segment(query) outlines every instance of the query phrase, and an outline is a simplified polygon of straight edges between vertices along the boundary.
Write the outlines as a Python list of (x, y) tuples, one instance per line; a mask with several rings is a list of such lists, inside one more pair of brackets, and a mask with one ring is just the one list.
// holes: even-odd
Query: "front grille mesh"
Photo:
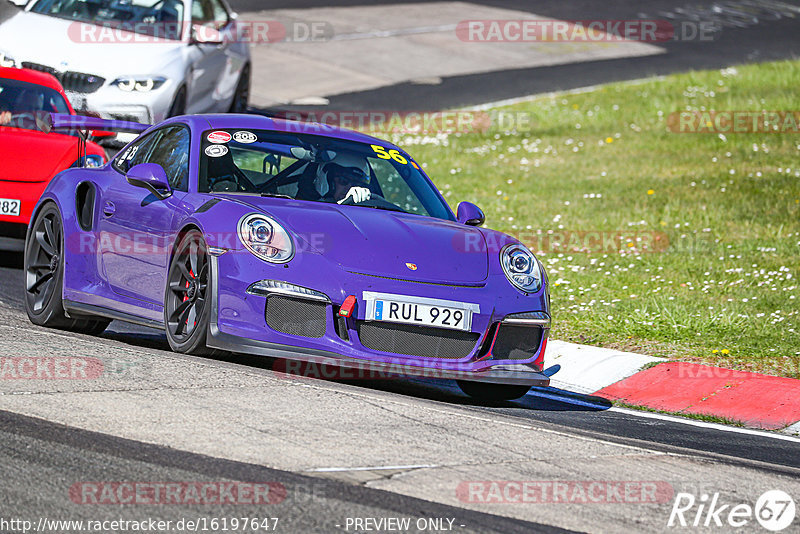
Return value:
[(362, 345), (369, 349), (379, 351), (424, 358), (455, 359), (463, 359), (471, 354), (479, 338), (479, 334), (468, 332), (446, 329), (387, 323), (357, 321), (356, 328)]
[(326, 314), (327, 304), (320, 302), (274, 295), (269, 297), (268, 296), (265, 313), (267, 325), (274, 330), (287, 334), (315, 338), (324, 336), (326, 329)]
[(492, 360), (526, 360), (532, 358), (539, 349), (542, 338), (542, 328), (536, 326), (501, 324), (492, 349)]
[(28, 62), (22, 62), (23, 67), (47, 73), (52, 75), (58, 79), (66, 91), (82, 93), (92, 93), (98, 90), (106, 80), (101, 77), (89, 74), (71, 71), (61, 72), (54, 68), (36, 63)]

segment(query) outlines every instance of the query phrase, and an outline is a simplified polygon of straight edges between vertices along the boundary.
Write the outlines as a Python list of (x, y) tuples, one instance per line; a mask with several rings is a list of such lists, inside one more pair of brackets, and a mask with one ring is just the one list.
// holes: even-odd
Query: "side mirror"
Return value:
[(467, 202), (462, 202), (458, 205), (457, 212), (457, 219), (460, 223), (471, 226), (481, 226), (485, 221), (485, 216), (481, 209), (473, 203)]
[(217, 29), (204, 25), (194, 24), (191, 28), (190, 44), (204, 44), (219, 45), (223, 44), (224, 40), (222, 33)]
[(167, 176), (164, 170), (160, 165), (153, 163), (142, 163), (129, 169), (126, 176), (128, 183), (134, 186), (147, 189), (160, 199), (162, 200), (169, 197), (172, 193)]

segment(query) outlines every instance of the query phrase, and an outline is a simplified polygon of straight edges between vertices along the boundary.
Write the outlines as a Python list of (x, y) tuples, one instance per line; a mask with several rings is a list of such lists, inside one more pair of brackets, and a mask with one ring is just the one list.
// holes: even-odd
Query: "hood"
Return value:
[[(450, 221), (390, 211), (323, 203), (303, 202), (271, 198), (257, 198), (236, 196), (236, 200), (243, 201), (256, 209), (274, 217), (299, 239), (298, 248), (311, 248), (337, 264), (346, 271), (377, 276), (432, 283), (478, 285), (486, 280), (488, 272), (488, 260), (483, 235), (478, 229)], [(465, 253), (461, 243), (479, 243), (480, 254)], [(406, 263), (416, 266), (414, 271)]]
[[(179, 41), (146, 42), (142, 43), (133, 41), (134, 34), (120, 32), (121, 35), (131, 36), (131, 42), (94, 42), (102, 36), (99, 26), (85, 24), (86, 28), (98, 30), (82, 37), (81, 28), (85, 23), (22, 11), (0, 24), (0, 51), (5, 52), (18, 61), (39, 63), (63, 71), (74, 71), (101, 76), (110, 82), (122, 75), (147, 75), (158, 74), (179, 55), (183, 44)], [(61, 61), (68, 61), (66, 67)]]
[[(78, 149), (78, 138), (72, 136), (52, 133), (48, 134), (35, 131), (8, 127), (0, 129), (0, 159), (3, 163), (0, 167), (0, 179), (29, 182), (41, 182), (49, 180), (58, 172), (69, 167), (79, 158)], [(87, 149), (88, 154), (94, 150)]]

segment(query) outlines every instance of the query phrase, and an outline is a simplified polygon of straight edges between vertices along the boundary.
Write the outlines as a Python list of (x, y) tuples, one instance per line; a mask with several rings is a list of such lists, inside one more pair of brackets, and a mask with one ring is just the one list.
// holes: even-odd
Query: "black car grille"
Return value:
[(455, 359), (463, 359), (472, 353), (479, 338), (479, 334), (455, 330), (378, 322), (370, 322), (358, 321), (356, 327), (361, 344), (367, 348), (373, 350), (424, 358)]
[(539, 349), (542, 338), (542, 328), (537, 326), (503, 324), (501, 323), (492, 348), (492, 360), (524, 360), (532, 358)]
[(10, 222), (0, 221), (0, 236), (4, 237), (8, 237), (16, 239), (25, 239), (27, 230), (27, 224), (19, 223), (14, 223)]
[(326, 303), (274, 295), (267, 298), (265, 314), (267, 325), (274, 330), (287, 334), (315, 338), (324, 336), (326, 329), (326, 311), (327, 307)]
[(52, 75), (58, 79), (66, 91), (82, 93), (92, 93), (98, 90), (104, 84), (105, 79), (99, 76), (71, 71), (61, 72), (53, 68), (48, 66), (30, 62), (23, 62), (22, 67), (47, 73)]

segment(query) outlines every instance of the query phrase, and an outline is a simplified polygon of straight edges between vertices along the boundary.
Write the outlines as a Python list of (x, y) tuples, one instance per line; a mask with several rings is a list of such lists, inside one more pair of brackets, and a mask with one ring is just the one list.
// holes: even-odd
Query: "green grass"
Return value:
[[(800, 336), (798, 332), (800, 257), (800, 134), (677, 134), (666, 129), (669, 113), (684, 110), (798, 110), (799, 61), (785, 61), (729, 69), (674, 75), (637, 84), (611, 84), (590, 92), (550, 96), (491, 112), (531, 118), (530, 126), (522, 131), (390, 136), (420, 161), (454, 208), (462, 199), (477, 203), (487, 214), (487, 226), (516, 235), (529, 244), (545, 264), (550, 277), (555, 338), (740, 369), (800, 378)], [(632, 233), (660, 241), (622, 243), (621, 250), (586, 252), (574, 238), (587, 232)], [(546, 239), (549, 231), (574, 237), (556, 248)]]

